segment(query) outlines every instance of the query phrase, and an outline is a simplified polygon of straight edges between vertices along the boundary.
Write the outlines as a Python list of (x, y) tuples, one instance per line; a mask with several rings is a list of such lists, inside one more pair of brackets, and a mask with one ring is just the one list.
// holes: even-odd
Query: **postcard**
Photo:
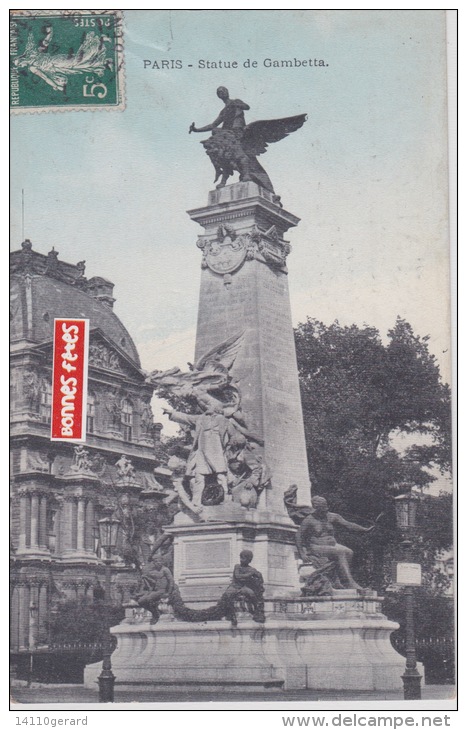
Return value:
[(11, 328), (11, 633), (12, 699), (15, 707), (98, 706), (130, 708), (134, 702), (188, 709), (196, 702), (278, 709), (294, 705), (373, 701), (375, 708), (453, 709), (455, 701), (453, 502), (451, 432), (450, 242), (448, 205), (446, 13), (441, 10), (75, 10), (11, 10), (9, 30), (12, 177)]

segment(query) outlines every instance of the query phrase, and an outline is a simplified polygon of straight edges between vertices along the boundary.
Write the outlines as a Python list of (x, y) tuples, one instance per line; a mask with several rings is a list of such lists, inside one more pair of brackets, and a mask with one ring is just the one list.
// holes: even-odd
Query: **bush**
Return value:
[(54, 612), (50, 621), (50, 627), (52, 643), (63, 642), (78, 642), (89, 643), (102, 641), (109, 628), (119, 623), (124, 618), (124, 610), (122, 606), (104, 601), (91, 602), (88, 598), (69, 600), (59, 604)]

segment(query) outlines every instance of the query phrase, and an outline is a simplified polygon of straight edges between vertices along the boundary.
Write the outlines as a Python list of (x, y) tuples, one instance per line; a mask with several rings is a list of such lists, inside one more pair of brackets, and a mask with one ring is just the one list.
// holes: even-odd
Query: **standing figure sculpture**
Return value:
[[(244, 111), (250, 108), (247, 104), (239, 99), (230, 99), (228, 90), (222, 86), (217, 89), (217, 95), (224, 103), (224, 108), (211, 124), (198, 128), (192, 123), (188, 132), (203, 132), (212, 131), (212, 137), (202, 143), (213, 164), (216, 174), (214, 182), (221, 178), (218, 188), (225, 186), (227, 179), (237, 170), (240, 174), (240, 181), (252, 181), (274, 194), (274, 188), (268, 175), (256, 158), (266, 151), (268, 144), (279, 141), (302, 126), (306, 119), (306, 114), (281, 119), (258, 121), (245, 125)], [(275, 202), (279, 202), (280, 198), (276, 196)]]
[(232, 429), (230, 421), (223, 413), (222, 405), (211, 404), (203, 414), (193, 415), (179, 412), (169, 407), (164, 407), (163, 412), (169, 415), (170, 419), (176, 422), (194, 427), (194, 439), (186, 469), (186, 476), (191, 479), (192, 503), (195, 510), (202, 510), (201, 500), (206, 483), (206, 476), (211, 475), (215, 476), (224, 493), (224, 501), (228, 495), (228, 491), (226, 450), (228, 445)]
[(314, 563), (320, 572), (327, 567), (334, 568), (337, 576), (337, 583), (333, 587), (361, 588), (351, 575), (351, 564), (353, 553), (351, 549), (338, 543), (334, 536), (334, 526), (344, 527), (350, 530), (367, 533), (373, 530), (374, 526), (366, 528), (346, 520), (340, 515), (336, 513), (329, 512), (326, 499), (315, 495), (312, 499), (312, 509), (300, 525), (297, 535), (297, 546), (300, 557), (304, 563)]

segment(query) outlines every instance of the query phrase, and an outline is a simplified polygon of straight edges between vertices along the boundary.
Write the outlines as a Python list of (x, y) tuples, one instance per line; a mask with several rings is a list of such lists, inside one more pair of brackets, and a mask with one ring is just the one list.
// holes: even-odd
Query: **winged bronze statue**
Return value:
[(213, 123), (199, 128), (192, 123), (188, 132), (203, 132), (212, 131), (212, 136), (202, 143), (216, 170), (215, 183), (221, 178), (218, 188), (225, 186), (228, 179), (237, 170), (240, 175), (240, 181), (252, 181), (275, 195), (274, 187), (267, 173), (258, 161), (257, 156), (266, 152), (268, 144), (279, 141), (303, 126), (307, 118), (306, 114), (280, 119), (257, 121), (246, 125), (244, 111), (250, 109), (248, 105), (239, 99), (230, 99), (228, 90), (224, 87), (218, 87), (217, 96), (224, 101), (225, 106)]
[(204, 410), (215, 403), (222, 403), (223, 410), (230, 415), (237, 410), (240, 400), (238, 389), (233, 385), (230, 373), (243, 341), (243, 332), (239, 332), (222, 342), (201, 356), (188, 372), (183, 372), (178, 368), (174, 368), (164, 371), (152, 371), (145, 380), (157, 389), (168, 389), (176, 395), (194, 397), (201, 409)]

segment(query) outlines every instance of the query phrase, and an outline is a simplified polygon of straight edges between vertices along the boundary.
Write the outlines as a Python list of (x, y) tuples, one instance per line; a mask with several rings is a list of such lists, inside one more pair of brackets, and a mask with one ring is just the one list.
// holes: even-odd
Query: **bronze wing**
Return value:
[(228, 370), (230, 370), (243, 343), (243, 331), (238, 333), (226, 340), (220, 343), (199, 358), (194, 367), (194, 371), (202, 371), (206, 365), (211, 360), (217, 360)]
[(244, 128), (242, 140), (242, 146), (246, 153), (253, 156), (259, 155), (265, 152), (269, 143), (277, 142), (302, 127), (307, 118), (307, 114), (303, 114), (295, 116), (281, 119), (257, 121), (249, 124)]

